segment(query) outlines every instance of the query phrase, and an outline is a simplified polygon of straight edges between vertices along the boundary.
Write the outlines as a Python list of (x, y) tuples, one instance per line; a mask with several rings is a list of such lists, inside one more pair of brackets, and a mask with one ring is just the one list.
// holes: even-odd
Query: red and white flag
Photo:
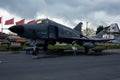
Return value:
[(16, 22), (16, 25), (24, 24), (25, 20), (26, 19), (22, 19), (22, 20)]
[(10, 19), (5, 21), (5, 25), (15, 24), (14, 23), (14, 18)]
[(27, 22), (27, 24), (31, 24), (35, 22), (35, 20), (30, 20), (32, 21)]

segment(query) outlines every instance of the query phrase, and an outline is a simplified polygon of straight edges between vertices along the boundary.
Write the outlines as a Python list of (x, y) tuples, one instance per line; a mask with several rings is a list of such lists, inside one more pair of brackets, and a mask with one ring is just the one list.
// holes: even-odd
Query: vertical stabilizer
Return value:
[(82, 24), (84, 23), (80, 22), (74, 29), (75, 30), (80, 34), (81, 37), (82, 34)]
[(102, 38), (105, 33), (120, 33), (119, 28), (117, 23), (114, 23), (112, 24), (106, 28), (105, 28), (96, 35), (95, 37), (100, 38)]
[(112, 23), (114, 24), (111, 24), (109, 28), (109, 32), (118, 33), (120, 32), (119, 29), (118, 24), (116, 23)]

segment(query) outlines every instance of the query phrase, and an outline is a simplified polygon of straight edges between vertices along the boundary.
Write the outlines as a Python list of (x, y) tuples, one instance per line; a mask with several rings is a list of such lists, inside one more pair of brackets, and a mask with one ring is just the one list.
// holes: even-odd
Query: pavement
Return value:
[[(47, 56), (43, 54), (45, 52), (40, 52), (42, 53), (38, 55), (39, 57), (38, 59), (32, 58), (32, 56), (27, 54), (26, 55), (24, 51), (16, 52), (0, 52), (0, 80), (120, 80), (120, 49), (114, 49), (110, 50), (105, 50), (104, 52), (100, 53), (94, 53), (87, 55), (82, 53), (85, 53), (81, 51), (77, 56), (76, 56), (72, 54), (68, 55), (68, 53), (71, 53), (66, 51), (65, 54), (67, 53), (67, 55), (66, 56), (63, 52), (61, 57), (60, 55), (55, 56), (51, 55)], [(99, 54), (100, 55), (95, 55), (95, 54)]]

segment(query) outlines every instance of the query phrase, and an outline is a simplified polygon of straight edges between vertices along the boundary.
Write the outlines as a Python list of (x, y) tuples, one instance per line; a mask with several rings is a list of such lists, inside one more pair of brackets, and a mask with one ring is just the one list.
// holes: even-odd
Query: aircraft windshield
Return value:
[(45, 22), (45, 24), (49, 23), (48, 19), (40, 19), (35, 22), (38, 24), (44, 24)]
[(42, 24), (42, 20), (38, 20), (37, 23), (38, 24)]

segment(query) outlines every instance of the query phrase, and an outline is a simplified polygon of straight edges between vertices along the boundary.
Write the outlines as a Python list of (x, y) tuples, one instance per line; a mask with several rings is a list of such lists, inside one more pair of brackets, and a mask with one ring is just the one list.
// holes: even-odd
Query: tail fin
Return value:
[(82, 29), (81, 31), (82, 27), (82, 24), (84, 23), (80, 22), (74, 29), (75, 30), (80, 34), (81, 37), (82, 33)]
[(107, 32), (120, 33), (119, 28), (117, 23), (114, 23), (112, 24), (106, 28), (105, 28), (96, 35), (95, 37), (100, 38), (102, 38), (105, 33)]
[(109, 32), (113, 32), (118, 33), (120, 32), (119, 29), (118, 24), (116, 23), (112, 23), (114, 24), (111, 24), (109, 28)]

